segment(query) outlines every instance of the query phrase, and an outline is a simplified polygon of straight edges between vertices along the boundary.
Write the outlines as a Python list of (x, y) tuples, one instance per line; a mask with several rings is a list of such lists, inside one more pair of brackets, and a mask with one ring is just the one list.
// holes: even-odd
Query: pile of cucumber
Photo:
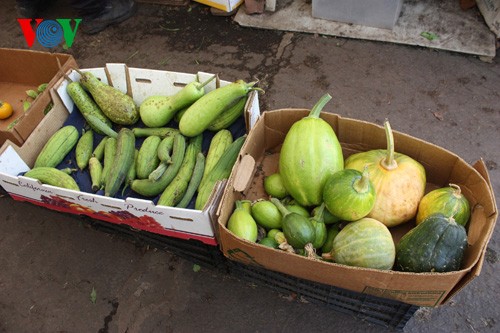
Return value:
[[(249, 92), (260, 89), (255, 86), (256, 82), (247, 83), (239, 80), (206, 93), (204, 88), (215, 76), (202, 83), (195, 81), (188, 84), (175, 94), (166, 96), (155, 95), (147, 97), (140, 105), (136, 105), (130, 96), (96, 78), (91, 72), (80, 72), (80, 81), (71, 81), (67, 86), (67, 92), (88, 124), (81, 134), (74, 125), (66, 125), (52, 135), (39, 154), (32, 170), (24, 174), (46, 184), (79, 191), (79, 186), (71, 175), (72, 169), (58, 169), (59, 164), (74, 150), (76, 164), (80, 170), (89, 173), (93, 191), (113, 198), (128, 189), (143, 197), (158, 198), (157, 205), (172, 206), (186, 208), (196, 194), (195, 209), (202, 210), (209, 199), (215, 184), (228, 177), (247, 135), (234, 138), (229, 128), (242, 115)], [(212, 137), (206, 152), (202, 151), (203, 136), (208, 132), (212, 132), (205, 137)], [(174, 120), (178, 126), (171, 126)]]

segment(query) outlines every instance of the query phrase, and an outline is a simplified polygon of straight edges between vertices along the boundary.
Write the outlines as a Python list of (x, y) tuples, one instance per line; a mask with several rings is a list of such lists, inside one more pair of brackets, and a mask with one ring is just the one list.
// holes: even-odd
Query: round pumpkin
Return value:
[(352, 169), (345, 169), (337, 172), (330, 177), (324, 186), (323, 195), (323, 199), (327, 209), (332, 215), (337, 217), (342, 220), (347, 221), (356, 221), (368, 215), (373, 208), (375, 203), (375, 190), (369, 179), (369, 175), (367, 169), (362, 172)]
[(438, 213), (440, 213), (448, 217), (453, 217), (456, 223), (465, 226), (470, 218), (470, 204), (466, 197), (462, 194), (459, 186), (455, 184), (449, 184), (449, 186), (433, 190), (425, 195), (420, 201), (416, 218), (416, 223), (419, 224), (429, 216)]
[(378, 220), (371, 218), (361, 218), (363, 219), (349, 223), (337, 234), (333, 241), (332, 251), (334, 262), (351, 266), (387, 270), (393, 267), (395, 259), (395, 245), (390, 232), (386, 226)]
[(424, 167), (417, 161), (406, 155), (394, 151), (394, 139), (388, 120), (384, 123), (386, 132), (387, 146), (386, 150), (378, 149), (354, 154), (348, 157), (345, 162), (345, 169), (355, 169), (362, 172), (367, 165), (371, 181), (375, 189), (376, 197), (374, 207), (367, 216), (375, 219), (383, 223), (389, 227), (395, 226), (413, 219), (416, 215), (419, 203), (424, 194), (426, 183), (426, 175)]

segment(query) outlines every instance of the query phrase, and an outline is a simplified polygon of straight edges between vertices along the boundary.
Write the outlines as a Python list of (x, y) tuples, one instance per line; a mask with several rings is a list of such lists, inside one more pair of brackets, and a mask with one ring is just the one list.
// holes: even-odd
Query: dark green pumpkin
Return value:
[(440, 214), (433, 214), (425, 219), (418, 225), (403, 236), (396, 247), (396, 267), (398, 270), (411, 272), (443, 272), (456, 271), (460, 269), (467, 243), (467, 237), (465, 228), (461, 225), (456, 223), (454, 219)]

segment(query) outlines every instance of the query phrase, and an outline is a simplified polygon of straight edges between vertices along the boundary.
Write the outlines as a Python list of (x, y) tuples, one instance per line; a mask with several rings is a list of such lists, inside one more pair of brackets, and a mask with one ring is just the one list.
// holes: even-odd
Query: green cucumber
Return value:
[(104, 154), (103, 169), (101, 179), (101, 184), (103, 187), (106, 183), (106, 180), (113, 163), (116, 152), (117, 146), (117, 139), (113, 138), (114, 137), (109, 137), (105, 144), (104, 150)]
[(246, 139), (246, 135), (245, 135), (235, 140), (229, 147), (228, 147), (212, 170), (209, 175), (205, 183), (198, 190), (198, 194), (195, 206), (195, 209), (202, 210), (205, 206), (217, 182), (224, 180), (228, 178), (236, 161), (239, 154), (240, 150)]
[(210, 143), (206, 158), (205, 168), (202, 180), (200, 186), (202, 186), (206, 180), (208, 175), (221, 157), (229, 145), (233, 142), (233, 138), (231, 132), (228, 130), (224, 129), (217, 132), (213, 137)]
[(245, 96), (235, 101), (233, 105), (228, 106), (208, 127), (207, 129), (215, 132), (227, 128), (231, 125), (243, 114), (245, 105), (248, 98)]
[(67, 125), (56, 131), (49, 139), (46, 143), (37, 157), (33, 167), (56, 167), (60, 163), (61, 163), (66, 156), (73, 148), (77, 144), (79, 137), (79, 133), (75, 126)]
[(145, 127), (144, 128), (140, 127), (134, 127), (136, 128), (132, 128), (133, 134), (134, 132), (135, 137), (146, 137), (154, 135), (158, 136), (161, 138), (165, 138), (166, 136), (173, 135), (179, 132), (179, 130), (174, 128), (166, 127), (151, 128)]
[(157, 149), (159, 145), (162, 140), (159, 136), (148, 136), (143, 142), (139, 150), (136, 166), (136, 177), (139, 179), (144, 179), (148, 178), (149, 174), (157, 167), (160, 161), (158, 157)]
[(253, 87), (257, 82), (246, 83), (242, 79), (224, 86), (216, 89), (204, 95), (195, 102), (186, 110), (179, 123), (179, 129), (182, 134), (186, 136), (191, 137), (198, 135), (208, 128), (212, 122), (220, 116), (228, 106), (232, 105), (237, 100), (246, 96), (252, 90), (258, 89)]
[(135, 148), (135, 137), (131, 130), (125, 127), (123, 127), (120, 131), (117, 138), (117, 145), (115, 157), (114, 157), (112, 166), (107, 177), (105, 187), (105, 196), (114, 196), (124, 181), (130, 168), (134, 162)]
[(104, 156), (104, 152), (105, 144), (108, 138), (107, 136), (105, 137), (103, 137), (101, 141), (99, 143), (95, 148), (92, 154), (92, 156), (96, 157), (99, 161), (102, 161)]
[(96, 132), (105, 134), (106, 135), (110, 137), (116, 138), (119, 134), (111, 128), (112, 127), (108, 125), (99, 118), (93, 115), (94, 114), (90, 114), (86, 116), (86, 119), (90, 126), (97, 129)]
[(169, 123), (178, 111), (190, 105), (204, 95), (205, 91), (203, 87), (217, 77), (214, 75), (208, 80), (202, 83), (197, 81), (189, 83), (179, 91), (173, 95), (167, 96), (150, 96), (144, 100), (140, 106), (139, 111), (142, 122), (148, 127), (161, 127)]
[(101, 162), (96, 157), (92, 156), (89, 160), (89, 164), (88, 164), (90, 176), (91, 178), (91, 187), (93, 192), (97, 192), (102, 186), (101, 184), (102, 170), (103, 168)]
[(157, 204), (164, 206), (176, 206), (183, 197), (188, 187), (190, 180), (193, 176), (193, 172), (195, 167), (198, 153), (201, 152), (202, 139), (202, 135), (199, 135), (191, 140), (187, 148), (183, 162), (179, 171), (172, 181), (165, 189), (159, 199)]
[(185, 137), (178, 133), (174, 136), (174, 143), (172, 157), (172, 163), (157, 181), (153, 181), (146, 179), (137, 179), (132, 182), (131, 187), (132, 190), (141, 195), (148, 197), (153, 197), (163, 192), (164, 190), (177, 174), (182, 164), (184, 158), (186, 147), (186, 142)]
[(176, 207), (182, 208), (186, 208), (190, 202), (197, 190), (202, 178), (205, 165), (205, 157), (202, 152), (199, 152), (196, 158), (196, 161), (191, 179), (184, 195), (181, 200), (177, 203)]
[(53, 167), (35, 167), (24, 174), (24, 178), (25, 177), (31, 178), (39, 180), (42, 184), (46, 184), (54, 186), (73, 190), (80, 191), (79, 187), (76, 182), (71, 176), (64, 172), (60, 170)]
[(86, 168), (89, 162), (89, 160), (92, 155), (93, 149), (93, 140), (94, 138), (92, 129), (84, 132), (78, 141), (76, 146), (75, 153), (75, 157), (77, 165), (81, 171)]
[(157, 151), (157, 155), (160, 161), (156, 169), (151, 172), (147, 178), (151, 181), (157, 181), (163, 174), (167, 169), (170, 163), (172, 165), (172, 159), (170, 155), (170, 151), (172, 150), (174, 141), (174, 136), (167, 136), (161, 141)]
[(99, 107), (96, 103), (88, 94), (79, 82), (73, 81), (68, 84), (66, 89), (68, 94), (78, 108), (80, 112), (95, 132), (99, 134), (104, 135), (105, 133), (98, 127), (100, 126), (95, 126), (96, 122), (89, 121), (89, 116), (95, 117), (101, 121), (105, 125), (111, 129), (112, 124), (111, 120), (107, 118)]

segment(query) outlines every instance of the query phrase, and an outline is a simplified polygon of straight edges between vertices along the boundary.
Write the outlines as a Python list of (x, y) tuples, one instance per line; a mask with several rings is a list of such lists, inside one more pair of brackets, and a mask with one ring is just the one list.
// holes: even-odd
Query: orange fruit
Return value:
[(6, 119), (8, 118), (12, 115), (13, 111), (12, 107), (9, 103), (0, 101), (0, 119)]

